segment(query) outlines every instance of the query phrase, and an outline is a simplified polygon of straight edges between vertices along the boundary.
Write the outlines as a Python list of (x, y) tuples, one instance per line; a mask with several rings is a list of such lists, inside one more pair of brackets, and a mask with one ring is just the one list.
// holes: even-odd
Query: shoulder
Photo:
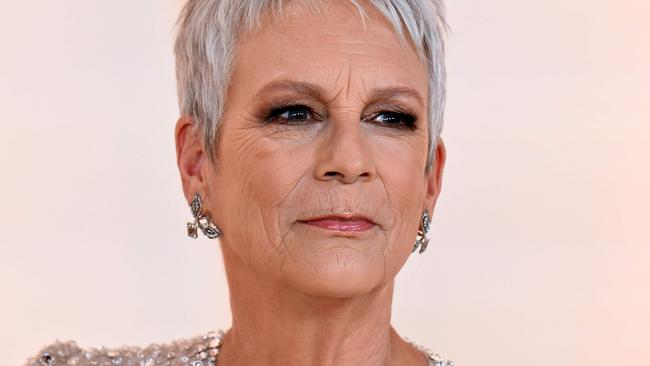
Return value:
[(198, 335), (185, 339), (179, 339), (166, 343), (161, 344), (153, 343), (143, 348), (134, 346), (124, 346), (116, 348), (99, 347), (83, 348), (79, 347), (75, 341), (62, 341), (58, 340), (41, 348), (37, 353), (28, 358), (24, 366), (156, 366), (160, 365), (173, 366), (214, 366), (222, 333), (213, 331)]
[(440, 355), (433, 353), (429, 352), (426, 356), (428, 362), (428, 366), (455, 366), (454, 362), (450, 360), (443, 359)]
[(419, 344), (408, 337), (404, 337), (404, 340), (412, 345), (424, 355), (428, 363), (428, 366), (455, 366), (454, 362), (450, 360), (445, 359), (438, 354), (433, 352), (432, 350)]

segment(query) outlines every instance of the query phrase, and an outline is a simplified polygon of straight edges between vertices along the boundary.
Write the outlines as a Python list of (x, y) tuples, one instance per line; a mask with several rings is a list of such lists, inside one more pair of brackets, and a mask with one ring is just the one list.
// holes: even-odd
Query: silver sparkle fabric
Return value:
[[(117, 348), (107, 348), (103, 346), (96, 348), (80, 348), (75, 341), (67, 341), (63, 342), (58, 340), (51, 344), (45, 346), (27, 360), (24, 366), (218, 366), (218, 358), (219, 348), (224, 332), (220, 330), (216, 332), (212, 331), (205, 334), (197, 335), (187, 339), (180, 339), (162, 344), (153, 343), (143, 348), (132, 346), (124, 346)], [(428, 362), (428, 366), (454, 366), (453, 362), (444, 360), (438, 355), (410, 340), (406, 339), (423, 353)]]

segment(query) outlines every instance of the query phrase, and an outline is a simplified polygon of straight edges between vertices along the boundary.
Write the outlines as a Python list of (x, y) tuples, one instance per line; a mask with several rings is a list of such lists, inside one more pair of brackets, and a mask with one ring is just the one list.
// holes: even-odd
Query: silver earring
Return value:
[(211, 222), (207, 216), (202, 213), (202, 203), (200, 195), (196, 193), (191, 201), (190, 206), (191, 212), (194, 217), (194, 222), (187, 222), (187, 233), (189, 237), (196, 239), (198, 235), (197, 234), (198, 229), (200, 229), (204, 235), (211, 239), (214, 239), (222, 235), (221, 230), (216, 225)]
[(427, 211), (425, 210), (423, 214), (421, 223), (421, 227), (418, 231), (416, 237), (416, 241), (412, 251), (412, 253), (416, 251), (420, 246), (419, 254), (423, 253), (426, 249), (428, 245), (429, 240), (426, 236), (429, 231), (430, 227), (430, 221), (429, 216)]

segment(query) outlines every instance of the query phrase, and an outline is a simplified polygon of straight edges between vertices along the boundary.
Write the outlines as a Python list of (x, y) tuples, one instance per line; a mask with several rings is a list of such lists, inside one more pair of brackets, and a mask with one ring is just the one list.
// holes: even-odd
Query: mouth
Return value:
[(357, 215), (331, 215), (327, 216), (324, 216), (312, 218), (305, 220), (300, 220), (299, 222), (309, 225), (316, 226), (325, 229), (338, 232), (359, 232), (371, 229), (375, 224), (373, 221), (366, 217)]

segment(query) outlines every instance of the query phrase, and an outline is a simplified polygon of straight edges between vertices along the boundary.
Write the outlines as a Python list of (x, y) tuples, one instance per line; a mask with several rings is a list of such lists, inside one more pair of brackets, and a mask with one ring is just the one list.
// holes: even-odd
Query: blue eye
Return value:
[(292, 105), (277, 108), (273, 108), (268, 114), (266, 120), (270, 122), (275, 122), (287, 124), (300, 124), (314, 118), (315, 114), (312, 109), (306, 106), (302, 105)]
[[(284, 106), (272, 108), (265, 116), (264, 120), (268, 123), (275, 123), (293, 125), (299, 125), (308, 123), (309, 121), (320, 120), (320, 115), (311, 108), (305, 105), (299, 104)], [(414, 131), (417, 119), (416, 116), (410, 113), (395, 111), (382, 111), (373, 114), (363, 120), (366, 121), (375, 122), (387, 127), (399, 129), (410, 129)]]
[(414, 129), (417, 118), (413, 115), (408, 113), (397, 112), (389, 111), (383, 111), (375, 114), (371, 116), (371, 119), (376, 121), (384, 125), (397, 128), (405, 128)]

